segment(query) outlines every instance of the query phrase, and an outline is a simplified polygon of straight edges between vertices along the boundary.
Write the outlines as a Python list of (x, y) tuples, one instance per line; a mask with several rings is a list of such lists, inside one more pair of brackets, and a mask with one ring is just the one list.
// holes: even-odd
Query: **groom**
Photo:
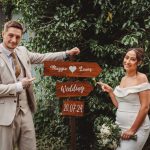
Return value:
[(47, 53), (44, 54), (29, 52), (26, 47), (22, 46), (18, 46), (21, 40), (23, 33), (23, 28), (21, 24), (15, 21), (9, 21), (4, 25), (4, 29), (2, 33), (3, 42), (0, 45), (0, 150), (14, 150), (14, 148), (17, 144), (18, 150), (36, 150), (36, 145), (35, 132), (32, 115), (32, 112), (35, 112), (35, 100), (33, 92), (32, 83), (34, 79), (31, 75), (31, 64), (35, 64), (42, 63), (45, 61), (64, 61), (65, 57), (77, 55), (81, 52), (78, 48), (74, 48), (63, 52)]

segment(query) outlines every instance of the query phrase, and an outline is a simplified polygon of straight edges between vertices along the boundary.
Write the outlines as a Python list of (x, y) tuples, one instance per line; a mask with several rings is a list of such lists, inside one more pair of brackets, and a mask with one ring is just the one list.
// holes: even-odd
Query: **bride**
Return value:
[[(132, 48), (127, 51), (127, 52), (123, 60), (123, 66), (125, 71), (125, 75), (122, 79), (119, 86), (117, 86), (114, 90), (108, 85), (104, 83), (100, 82), (97, 83), (102, 86), (101, 87), (103, 91), (108, 93), (111, 99), (113, 104), (117, 107), (116, 118), (116, 124), (118, 124), (122, 131), (121, 140), (120, 146), (116, 149), (119, 150), (142, 150), (143, 147), (146, 142), (150, 132), (150, 123), (148, 115), (149, 108), (150, 102), (150, 83), (149, 83), (146, 75), (137, 71), (138, 66), (141, 64), (143, 58), (144, 52), (145, 51), (141, 48)], [(130, 138), (135, 135), (137, 135), (137, 140), (135, 141)]]

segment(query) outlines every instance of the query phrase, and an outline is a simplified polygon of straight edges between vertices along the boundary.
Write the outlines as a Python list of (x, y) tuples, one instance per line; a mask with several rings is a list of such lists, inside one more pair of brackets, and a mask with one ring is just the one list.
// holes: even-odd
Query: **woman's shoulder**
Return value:
[[(139, 72), (138, 72), (135, 79), (138, 81), (137, 84), (141, 84), (142, 83), (148, 82), (148, 79), (146, 74)], [(126, 76), (122, 77), (121, 81), (122, 81), (126, 80)]]
[(140, 84), (148, 82), (148, 78), (147, 78), (146, 74), (139, 72), (138, 72), (137, 77), (136, 81), (137, 79), (137, 84)]
[(123, 77), (120, 85), (116, 87), (114, 91), (115, 95), (122, 96), (126, 96), (130, 93), (135, 93), (150, 89), (150, 84), (146, 75), (146, 74), (138, 72), (136, 77), (134, 81), (132, 80), (131, 79), (130, 84), (129, 86), (129, 81), (127, 85), (125, 80), (126, 78), (127, 77)]

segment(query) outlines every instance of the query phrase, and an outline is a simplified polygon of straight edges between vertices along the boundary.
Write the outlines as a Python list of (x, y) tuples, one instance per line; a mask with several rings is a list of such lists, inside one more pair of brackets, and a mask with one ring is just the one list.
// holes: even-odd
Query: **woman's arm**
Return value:
[(118, 107), (118, 103), (113, 92), (110, 92), (108, 93), (112, 101), (112, 102), (117, 109)]
[(150, 90), (145, 90), (147, 91), (143, 91), (139, 93), (139, 95), (141, 106), (135, 121), (134, 122), (130, 129), (132, 131), (135, 133), (141, 125), (145, 119), (146, 115), (148, 114), (149, 108), (149, 97), (148, 97)]
[(150, 102), (149, 103), (150, 99), (149, 101), (150, 90), (145, 90), (147, 91), (143, 91), (139, 93), (139, 95), (141, 106), (136, 118), (130, 129), (126, 131), (122, 134), (122, 138), (127, 140), (128, 139), (135, 134), (142, 124), (145, 119), (146, 115), (148, 114)]

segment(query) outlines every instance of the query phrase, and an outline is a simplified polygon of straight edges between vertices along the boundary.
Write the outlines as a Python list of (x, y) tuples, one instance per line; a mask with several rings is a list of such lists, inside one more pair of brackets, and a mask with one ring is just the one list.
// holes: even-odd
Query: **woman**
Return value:
[[(150, 101), (150, 85), (146, 76), (146, 75), (137, 71), (138, 66), (141, 64), (143, 57), (144, 52), (142, 48), (132, 48), (127, 51), (127, 52), (123, 60), (123, 64), (125, 71), (125, 75), (122, 79), (119, 86), (116, 87), (114, 91), (113, 90), (110, 86), (101, 82), (97, 83), (101, 85), (103, 91), (107, 92), (109, 95), (113, 103), (117, 108), (116, 117), (116, 122), (122, 130), (121, 141), (120, 146), (116, 149), (119, 150), (142, 150), (143, 147), (149, 135), (150, 129), (150, 122), (148, 116), (149, 107)], [(131, 139), (134, 135), (137, 135), (137, 139), (136, 141)]]

